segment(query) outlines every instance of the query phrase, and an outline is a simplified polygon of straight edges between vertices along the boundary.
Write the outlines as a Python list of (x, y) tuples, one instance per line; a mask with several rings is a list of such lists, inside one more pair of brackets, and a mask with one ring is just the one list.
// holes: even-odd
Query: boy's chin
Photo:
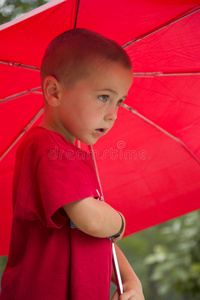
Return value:
[(95, 142), (84, 142), (86, 143), (83, 142), (85, 145), (90, 146), (94, 145), (97, 141), (93, 141)]
[(92, 139), (94, 138), (90, 139), (84, 139), (80, 140), (80, 142), (88, 146), (93, 146), (91, 145), (97, 144), (95, 143), (99, 140), (96, 138)]

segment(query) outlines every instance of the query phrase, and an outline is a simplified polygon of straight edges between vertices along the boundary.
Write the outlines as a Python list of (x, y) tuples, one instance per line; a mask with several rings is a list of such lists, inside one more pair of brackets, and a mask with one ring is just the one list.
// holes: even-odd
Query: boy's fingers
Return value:
[(112, 299), (110, 300), (119, 300), (119, 294), (117, 289), (113, 295)]
[(116, 290), (111, 299), (112, 300), (144, 300), (144, 298), (136, 295), (132, 290), (130, 291), (125, 292), (121, 295), (119, 296), (118, 290)]
[(140, 300), (134, 297), (136, 296), (129, 296), (126, 294), (127, 295), (123, 295), (123, 297), (121, 296), (117, 299), (121, 300)]
[(125, 292), (121, 295), (120, 296), (118, 299), (121, 300), (144, 300), (138, 296), (132, 291), (128, 291), (126, 292)]

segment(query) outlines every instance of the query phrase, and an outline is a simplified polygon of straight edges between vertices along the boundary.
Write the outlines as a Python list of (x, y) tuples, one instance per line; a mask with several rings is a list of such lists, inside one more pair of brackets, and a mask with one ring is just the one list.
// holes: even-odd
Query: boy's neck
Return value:
[(54, 131), (60, 134), (69, 142), (74, 145), (75, 145), (75, 138), (73, 139), (69, 137), (71, 136), (67, 135), (67, 132), (63, 130), (58, 126), (57, 125), (56, 123), (47, 121), (45, 117), (45, 115), (42, 120), (42, 121), (39, 126), (44, 128), (48, 130)]

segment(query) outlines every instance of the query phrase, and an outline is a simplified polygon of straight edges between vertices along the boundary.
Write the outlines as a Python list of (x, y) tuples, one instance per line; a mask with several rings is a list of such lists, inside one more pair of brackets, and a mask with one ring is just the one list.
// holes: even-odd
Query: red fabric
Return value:
[(115, 40), (122, 45), (123, 45), (129, 42), (133, 39), (145, 34), (153, 30), (161, 27), (166, 23), (187, 11), (199, 5), (199, 0), (180, 0), (176, 1), (170, 0), (143, 0), (139, 1), (135, 0), (115, 0), (105, 1), (81, 0), (80, 2), (77, 27), (85, 27), (100, 33), (110, 38)]
[(57, 299), (61, 300), (71, 299), (75, 300), (84, 299), (109, 299), (109, 291), (111, 275), (111, 243), (109, 239), (100, 239), (89, 236), (75, 228), (70, 228), (70, 221), (62, 208), (65, 204), (91, 196), (99, 198), (98, 192), (99, 188), (91, 157), (84, 151), (67, 142), (61, 135), (40, 127), (34, 127), (26, 136), (18, 150), (14, 177), (13, 198), (14, 215), (12, 229), (11, 242), (8, 261), (2, 280), (2, 292), (0, 296), (0, 300), (25, 300), (46, 299), (50, 300)]
[[(76, 0), (53, 0), (47, 4), (9, 23), (0, 26), (0, 59), (25, 64), (39, 68), (45, 47), (57, 35), (64, 31), (74, 27), (77, 10), (77, 27), (84, 27), (99, 32), (123, 45), (131, 41), (136, 41), (125, 47), (132, 60), (135, 78), (128, 98), (125, 102), (140, 112), (140, 113), (183, 141), (190, 150), (199, 158), (200, 154), (199, 140), (200, 136), (200, 108), (199, 104), (200, 84), (199, 68), (200, 54), (200, 23), (199, 0), (116, 0), (81, 0), (79, 6)], [(119, 120), (109, 135), (100, 140), (95, 149), (101, 152), (112, 148), (116, 150), (146, 150), (151, 159), (142, 160), (110, 159), (108, 154), (104, 159), (97, 160), (106, 201), (123, 212), (127, 220), (127, 226), (126, 235), (199, 208), (199, 164), (183, 147), (145, 123), (132, 114), (125, 111), (119, 115)], [(40, 86), (39, 70), (0, 64), (0, 79), (1, 83), (0, 100), (0, 116), (1, 127), (0, 136), (0, 156), (16, 140), (31, 121), (31, 126), (38, 124), (34, 118), (43, 106), (42, 95), (30, 93), (7, 101), (3, 98)], [(0, 206), (0, 233), (1, 239), (0, 254), (7, 254), (8, 250), (11, 222), (11, 207), (12, 179), (15, 153), (20, 141), (16, 144), (0, 163), (0, 187), (1, 191)], [(117, 142), (125, 141), (126, 148), (117, 149)], [(195, 10), (196, 12), (184, 18), (179, 17)], [(171, 21), (179, 20), (180, 20), (170, 25)], [(175, 73), (188, 75), (172, 75)], [(177, 174), (176, 179), (172, 174)]]
[[(184, 147), (152, 126), (132, 114), (132, 113), (121, 108), (115, 125), (107, 135), (98, 141), (94, 147), (103, 189), (106, 203), (107, 201), (116, 209), (122, 212), (126, 217), (127, 226), (125, 235), (128, 235), (146, 228), (168, 220), (194, 210), (199, 209), (200, 205), (199, 199), (200, 191), (200, 166)], [(133, 133), (130, 139), (130, 129)], [(126, 131), (123, 130), (126, 125)]]

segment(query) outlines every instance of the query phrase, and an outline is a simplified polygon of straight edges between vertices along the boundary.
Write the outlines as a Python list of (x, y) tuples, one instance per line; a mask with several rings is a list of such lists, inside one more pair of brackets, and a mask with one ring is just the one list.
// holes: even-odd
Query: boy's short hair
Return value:
[(126, 68), (132, 69), (132, 63), (127, 53), (118, 43), (90, 30), (82, 28), (72, 29), (61, 34), (52, 41), (47, 48), (44, 55), (41, 66), (41, 76), (42, 86), (44, 79), (48, 76), (53, 76), (60, 82), (64, 82), (67, 86), (71, 86), (78, 80), (88, 76), (92, 67), (94, 66), (94, 62), (100, 62), (101, 64), (108, 61), (117, 62), (121, 63)]

